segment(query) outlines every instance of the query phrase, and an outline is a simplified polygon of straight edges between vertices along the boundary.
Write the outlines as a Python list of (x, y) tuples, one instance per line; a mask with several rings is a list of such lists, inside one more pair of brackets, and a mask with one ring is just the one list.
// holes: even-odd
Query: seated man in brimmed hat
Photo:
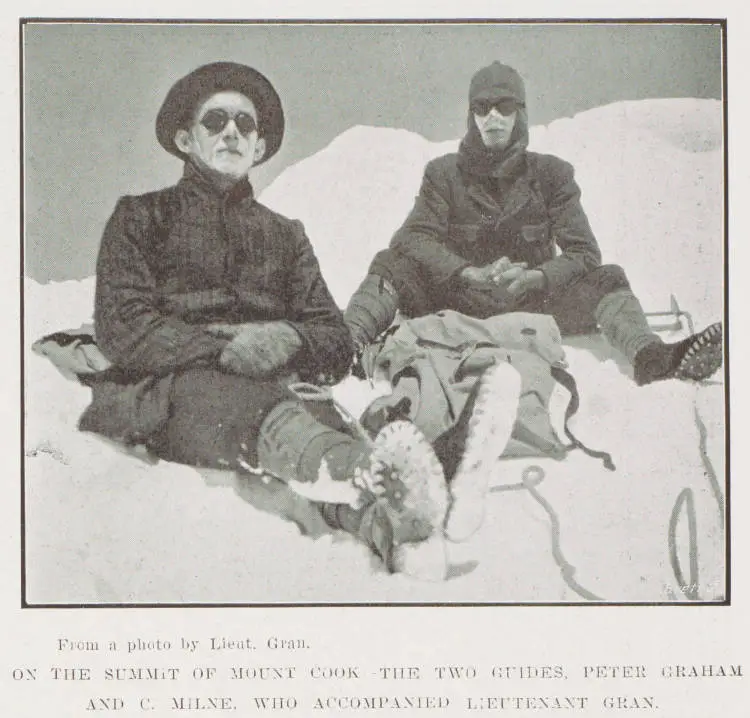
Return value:
[(327, 524), (360, 538), (381, 558), (389, 569), (425, 578), (444, 579), (446, 566), (442, 527), (447, 507), (447, 491), (442, 470), (429, 444), (410, 422), (399, 422), (384, 428), (373, 441), (351, 431), (329, 403), (304, 401), (294, 382), (331, 383), (342, 378), (350, 366), (352, 348), (349, 333), (327, 287), (301, 223), (276, 214), (255, 200), (247, 172), (279, 151), (285, 126), (280, 99), (266, 77), (250, 67), (225, 61), (202, 66), (177, 82), (170, 90), (155, 120), (158, 141), (168, 152), (184, 160), (184, 173), (177, 185), (139, 196), (122, 196), (106, 226), (98, 256), (95, 305), (96, 341), (113, 366), (92, 379), (93, 400), (81, 419), (80, 427), (132, 445), (143, 445), (160, 458), (196, 466), (237, 469), (255, 482), (262, 473), (301, 487), (320, 484), (329, 488), (332, 501), (317, 504)]

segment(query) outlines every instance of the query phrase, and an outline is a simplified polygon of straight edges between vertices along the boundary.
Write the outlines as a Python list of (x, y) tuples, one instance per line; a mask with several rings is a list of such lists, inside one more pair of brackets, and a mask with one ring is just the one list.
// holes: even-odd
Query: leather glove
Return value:
[(302, 346), (302, 338), (291, 325), (283, 321), (244, 323), (237, 334), (222, 351), (219, 360), (220, 366), (230, 372), (256, 379), (267, 379), (287, 368)]

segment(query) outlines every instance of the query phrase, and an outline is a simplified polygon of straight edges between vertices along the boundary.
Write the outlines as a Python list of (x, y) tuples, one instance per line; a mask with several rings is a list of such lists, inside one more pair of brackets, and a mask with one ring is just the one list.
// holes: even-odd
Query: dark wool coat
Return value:
[(284, 218), (255, 201), (250, 183), (241, 182), (224, 192), (189, 162), (179, 184), (163, 190), (120, 199), (105, 229), (98, 257), (95, 308), (96, 341), (114, 368), (93, 382), (93, 402), (81, 420), (81, 428), (135, 443), (162, 426), (168, 416), (170, 386), (176, 371), (197, 366), (218, 366), (218, 358), (227, 341), (208, 334), (203, 323), (286, 320), (302, 336), (303, 346), (288, 369), (304, 380), (334, 382), (347, 372), (353, 348), (341, 313), (330, 294), (301, 222)]
[(549, 294), (557, 292), (601, 263), (600, 250), (580, 202), (580, 189), (575, 181), (573, 168), (568, 162), (553, 156), (525, 151), (520, 170), (510, 179), (478, 178), (467, 171), (459, 153), (446, 155), (428, 162), (414, 208), (391, 242), (391, 247), (417, 263), (428, 282), (442, 291), (451, 291), (451, 283), (465, 267), (486, 265), (504, 256), (516, 262), (527, 261), (529, 268), (538, 268), (545, 274)]

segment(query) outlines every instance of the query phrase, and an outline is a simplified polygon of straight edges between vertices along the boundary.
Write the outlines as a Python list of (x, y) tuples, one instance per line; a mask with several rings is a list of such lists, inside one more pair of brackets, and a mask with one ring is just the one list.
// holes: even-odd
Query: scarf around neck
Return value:
[(469, 113), (467, 124), (468, 130), (461, 142), (459, 148), (459, 166), (462, 171), (479, 180), (511, 181), (525, 168), (526, 150), (528, 143), (528, 123), (525, 109), (519, 109), (515, 126), (512, 132), (509, 145), (500, 150), (494, 150), (486, 147), (474, 120), (473, 114)]

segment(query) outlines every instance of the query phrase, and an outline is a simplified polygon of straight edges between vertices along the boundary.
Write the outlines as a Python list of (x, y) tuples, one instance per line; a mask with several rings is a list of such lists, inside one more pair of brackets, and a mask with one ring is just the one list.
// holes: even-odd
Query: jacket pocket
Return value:
[(544, 222), (537, 224), (522, 225), (521, 232), (524, 240), (538, 247), (548, 244), (551, 242), (549, 222)]
[(458, 246), (470, 246), (475, 244), (480, 234), (480, 223), (454, 223), (449, 225), (448, 230), (448, 234), (452, 242)]

